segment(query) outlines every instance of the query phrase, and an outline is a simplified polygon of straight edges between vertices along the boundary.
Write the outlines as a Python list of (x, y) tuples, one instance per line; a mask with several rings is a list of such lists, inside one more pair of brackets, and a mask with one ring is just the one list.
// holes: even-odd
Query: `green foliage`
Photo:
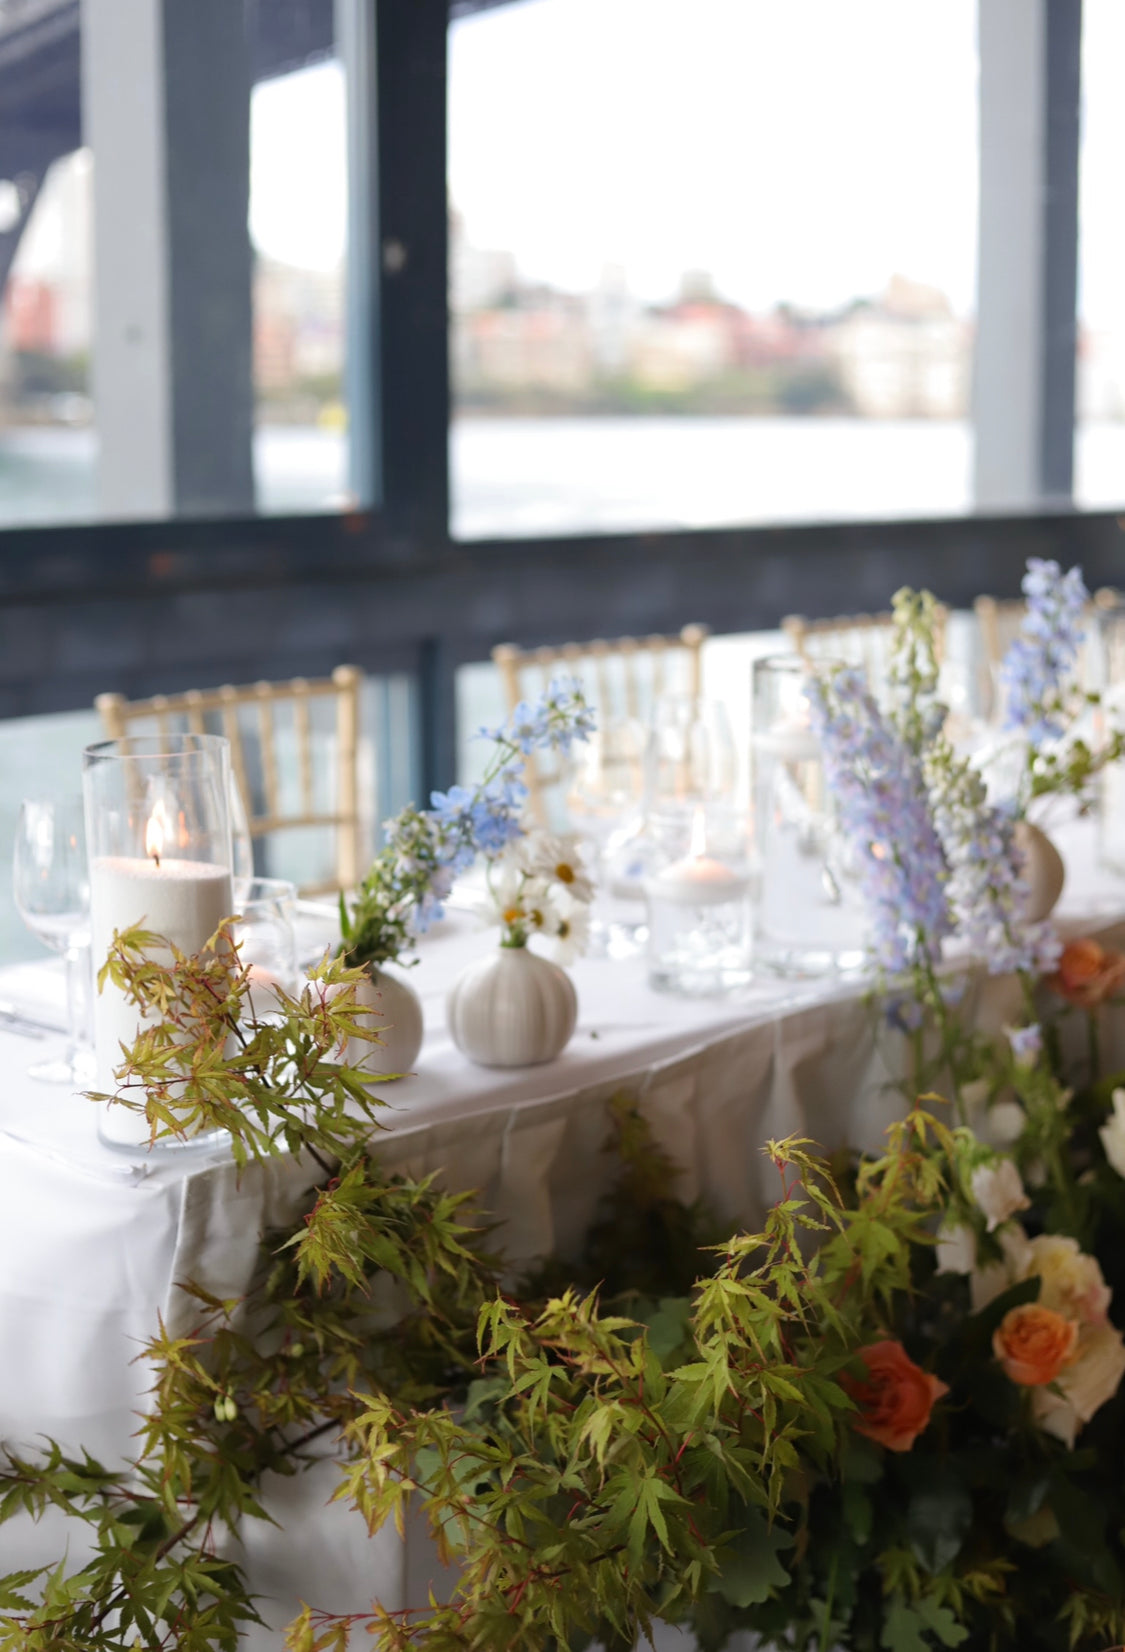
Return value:
[[(1089, 1447), (1071, 1452), (1032, 1425), (1020, 1392), (995, 1367), (990, 1338), (1007, 1309), (1036, 1295), (1038, 1279), (1022, 1282), (973, 1315), (965, 1279), (934, 1274), (933, 1232), (949, 1210), (966, 1214), (979, 1143), (918, 1107), (891, 1129), (885, 1153), (852, 1166), (843, 1193), (806, 1141), (768, 1144), (778, 1191), (760, 1232), (713, 1242), (705, 1212), (675, 1198), (676, 1170), (626, 1096), (611, 1103), (608, 1147), (621, 1168), (578, 1259), (546, 1266), (512, 1295), (466, 1196), (381, 1172), (369, 1139), (377, 1105), (341, 1057), (348, 1038), (366, 1036), (353, 999), (358, 972), (337, 959), (264, 1025), (248, 1014), (245, 973), (222, 943), (212, 959), (155, 964), (137, 933), (119, 940), (107, 970), (161, 1021), (141, 1034), (126, 1063), (121, 1104), (143, 1110), (155, 1135), (228, 1127), (243, 1165), (285, 1151), (308, 1154), (311, 1187), (303, 1220), (265, 1239), (261, 1272), (248, 1298), (222, 1302), (195, 1285), (196, 1326), (182, 1337), (160, 1327), (146, 1351), (155, 1381), (133, 1462), (108, 1466), (49, 1444), (40, 1455), (0, 1458), (0, 1521), (56, 1508), (75, 1528), (66, 1562), (0, 1579), (0, 1652), (234, 1647), (257, 1613), (238, 1563), (217, 1557), (216, 1535), (263, 1513), (261, 1476), (300, 1474), (326, 1435), (341, 1442), (339, 1496), (375, 1531), (419, 1506), (460, 1578), (450, 1599), (407, 1611), (336, 1615), (329, 1600), (310, 1603), (287, 1631), (290, 1652), (339, 1652), (361, 1640), (383, 1652), (576, 1652), (593, 1640), (621, 1652), (660, 1620), (688, 1626), (707, 1652), (742, 1627), (794, 1652), (840, 1645), (859, 1652), (931, 1652), (964, 1644), (1061, 1652), (1118, 1638), (1124, 1623), (1125, 1406), (1114, 1401), (1089, 1424)], [(949, 1387), (908, 1451), (890, 1450), (857, 1432), (862, 1349), (890, 1338)], [(1116, 1243), (1125, 1238), (1125, 1210), (1097, 1185), (1088, 1196), (1090, 1224)]]

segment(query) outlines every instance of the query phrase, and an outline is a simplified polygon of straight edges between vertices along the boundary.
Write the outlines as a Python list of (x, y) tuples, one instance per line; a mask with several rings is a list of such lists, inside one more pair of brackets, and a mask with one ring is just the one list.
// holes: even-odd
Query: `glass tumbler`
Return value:
[(817, 739), (811, 724), (808, 690), (810, 668), (797, 654), (761, 658), (753, 665), (751, 758), (758, 873), (755, 897), (753, 953), (755, 969), (786, 976), (817, 976), (862, 966), (865, 959), (863, 906), (851, 875), (845, 846), (836, 830)]

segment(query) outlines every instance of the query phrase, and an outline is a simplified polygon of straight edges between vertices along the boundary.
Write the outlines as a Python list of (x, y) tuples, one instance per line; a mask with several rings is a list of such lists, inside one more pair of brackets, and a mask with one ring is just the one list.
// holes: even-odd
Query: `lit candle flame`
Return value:
[(145, 830), (145, 847), (146, 853), (159, 868), (169, 825), (163, 799), (156, 799)]
[(690, 856), (695, 859), (701, 859), (706, 854), (706, 822), (703, 808), (698, 806), (694, 810), (690, 842)]

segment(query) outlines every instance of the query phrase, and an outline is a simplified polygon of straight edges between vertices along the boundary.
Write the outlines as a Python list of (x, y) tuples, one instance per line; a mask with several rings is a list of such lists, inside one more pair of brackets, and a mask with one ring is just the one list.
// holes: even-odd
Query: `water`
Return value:
[[(452, 530), (459, 539), (700, 528), (751, 523), (957, 515), (971, 510), (971, 426), (957, 421), (692, 417), (508, 418), (459, 417), (451, 430)], [(52, 427), (0, 431), (0, 526), (91, 521), (96, 518), (96, 436), (91, 430)], [(339, 431), (309, 427), (263, 427), (254, 438), (259, 507), (264, 514), (336, 511), (346, 503), (346, 437)], [(1124, 423), (1081, 424), (1076, 436), (1076, 502), (1085, 509), (1115, 508), (1125, 501), (1125, 427)]]

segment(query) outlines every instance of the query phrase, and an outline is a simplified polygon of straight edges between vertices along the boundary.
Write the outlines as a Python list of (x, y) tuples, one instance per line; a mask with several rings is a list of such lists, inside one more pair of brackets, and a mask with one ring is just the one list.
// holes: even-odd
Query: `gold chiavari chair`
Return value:
[[(645, 721), (661, 695), (678, 692), (698, 702), (702, 685), (702, 648), (709, 633), (706, 626), (689, 623), (677, 635), (606, 639), (525, 650), (507, 643), (493, 648), (491, 656), (499, 671), (509, 712), (523, 700), (534, 700), (554, 677), (564, 674), (576, 678), (604, 723), (617, 717)], [(534, 754), (527, 762), (525, 772), (530, 807), (538, 820), (546, 821), (548, 814), (547, 794), (563, 780), (562, 769)]]
[[(865, 670), (872, 693), (879, 697), (887, 680), (893, 635), (893, 613), (888, 611), (876, 614), (863, 614), (812, 620), (794, 614), (782, 619), (781, 628), (793, 649), (811, 664), (828, 660), (836, 660)], [(945, 637), (948, 613), (944, 606), (938, 604), (935, 610), (935, 650), (940, 665), (945, 653)]]
[[(317, 895), (355, 886), (361, 875), (362, 830), (358, 780), (360, 711), (363, 672), (345, 664), (323, 680), (296, 679), (199, 690), (132, 701), (117, 693), (103, 693), (94, 701), (109, 738), (126, 738), (131, 734), (189, 732), (224, 734), (230, 742), (232, 770), (253, 841), (300, 829), (331, 829), (334, 834), (334, 876), (301, 885), (301, 895)], [(323, 704), (331, 709), (331, 728), (317, 728), (317, 708)], [(328, 762), (323, 761), (328, 744), (332, 747)]]
[[(981, 594), (973, 602), (978, 624), (983, 674), (994, 691), (1001, 665), (1012, 643), (1018, 635), (1027, 610), (1026, 602), (1022, 598), (998, 599)], [(1087, 637), (1080, 651), (1077, 663), (1077, 677), (1083, 688), (1089, 689), (1098, 687), (1098, 652), (1095, 634), (1099, 613), (1115, 608), (1124, 600), (1121, 592), (1104, 586), (1096, 591), (1086, 609)]]

